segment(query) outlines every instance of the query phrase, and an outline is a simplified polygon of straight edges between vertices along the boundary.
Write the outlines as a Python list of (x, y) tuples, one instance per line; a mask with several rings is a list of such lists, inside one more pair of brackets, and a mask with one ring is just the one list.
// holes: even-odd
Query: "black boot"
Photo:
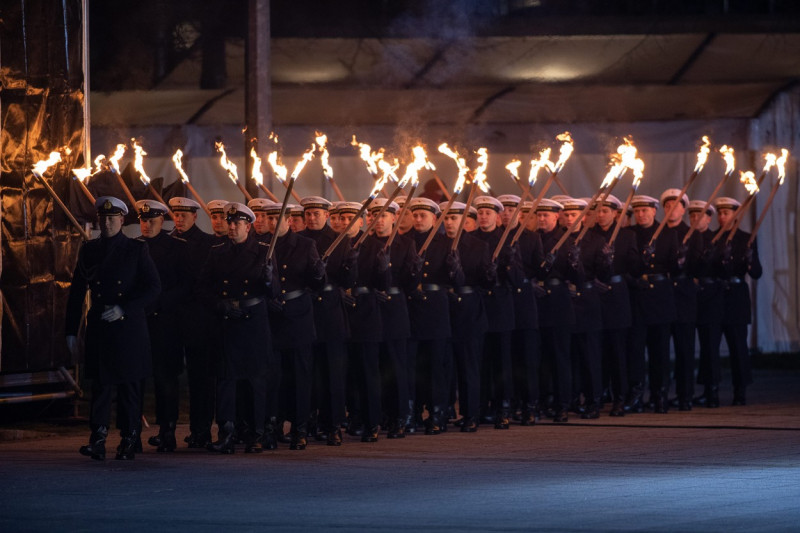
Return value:
[(235, 431), (234, 422), (228, 421), (223, 424), (219, 424), (218, 441), (208, 444), (207, 449), (212, 452), (224, 454), (233, 454), (235, 451)]
[(128, 434), (123, 436), (116, 455), (115, 459), (120, 460), (133, 460), (135, 457), (137, 442), (141, 442), (138, 431), (132, 429)]
[(106, 426), (93, 426), (89, 444), (80, 448), (79, 451), (82, 455), (88, 456), (96, 460), (104, 460), (106, 452), (105, 446), (108, 430)]
[(342, 440), (342, 433), (340, 428), (335, 427), (328, 431), (325, 441), (328, 446), (341, 446), (343, 441)]
[(503, 400), (505, 401), (500, 402), (500, 407), (496, 412), (494, 419), (494, 429), (509, 429), (510, 424), (509, 419), (510, 404), (507, 400)]
[(212, 439), (211, 435), (210, 430), (193, 433), (185, 437), (184, 441), (188, 444), (188, 448), (193, 449), (207, 449), (208, 445), (210, 444)]
[(660, 414), (667, 414), (670, 406), (668, 395), (668, 390), (662, 388), (662, 389), (651, 391), (651, 398), (654, 404), (654, 412)]
[(718, 386), (712, 386), (706, 389), (706, 399), (705, 406), (708, 408), (720, 408), (719, 391)]
[(425, 421), (425, 435), (437, 435), (441, 433), (439, 422), (442, 418), (442, 414), (439, 407), (434, 407)]
[(176, 424), (175, 422), (170, 422), (160, 427), (158, 438), (157, 452), (173, 452), (177, 447), (175, 434)]
[(521, 412), (520, 423), (521, 426), (531, 426), (535, 425), (536, 421), (536, 413), (538, 409), (536, 404), (524, 404)]
[(615, 400), (609, 413), (609, 416), (614, 417), (621, 417), (625, 416), (625, 406), (623, 402), (619, 400)]
[(477, 432), (478, 426), (477, 420), (473, 417), (464, 417), (461, 424), (460, 431), (466, 433), (472, 433)]
[(644, 391), (642, 383), (636, 383), (631, 386), (624, 409), (626, 413), (643, 413), (644, 411), (643, 395)]
[(414, 418), (415, 408), (415, 403), (413, 400), (409, 400), (408, 407), (408, 411), (405, 416), (403, 420), (403, 424), (405, 433), (414, 434), (416, 431), (416, 427)]
[(263, 447), (262, 443), (264, 435), (264, 430), (260, 429), (254, 429), (246, 436), (245, 445), (245, 453), (260, 453), (263, 451)]
[(293, 423), (291, 435), (290, 450), (305, 450), (307, 446), (307, 427), (305, 422), (296, 425)]
[(387, 439), (397, 439), (405, 437), (405, 418), (397, 418), (389, 428), (387, 432)]
[(595, 419), (599, 418), (600, 414), (601, 398), (597, 397), (590, 401), (586, 406), (581, 416), (582, 419)]
[(734, 387), (734, 395), (732, 405), (735, 406), (746, 406), (746, 391), (745, 387)]
[(262, 446), (263, 449), (272, 450), (277, 449), (278, 439), (277, 441), (278, 423), (276, 418), (272, 417), (266, 422), (264, 433), (261, 440)]
[(380, 428), (379, 426), (375, 426), (368, 429), (365, 428), (365, 430), (361, 438), (361, 442), (369, 443), (378, 442), (378, 436)]

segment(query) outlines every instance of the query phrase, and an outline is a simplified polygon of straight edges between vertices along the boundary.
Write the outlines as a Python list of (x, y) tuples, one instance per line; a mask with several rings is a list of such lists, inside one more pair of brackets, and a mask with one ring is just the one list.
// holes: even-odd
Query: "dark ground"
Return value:
[[(483, 426), (477, 434), (448, 433), (437, 436), (418, 435), (366, 445), (349, 436), (340, 449), (312, 442), (306, 451), (290, 451), (286, 446), (258, 455), (218, 456), (182, 447), (174, 454), (157, 454), (149, 447), (132, 462), (90, 460), (76, 452), (88, 439), (87, 426), (63, 420), (5, 423), (0, 428), (0, 531), (144, 531), (381, 530), (688, 531), (800, 531), (800, 372), (796, 368), (756, 369), (756, 384), (748, 390), (748, 407), (730, 407), (731, 391), (723, 387), (722, 408), (609, 418), (605, 411), (599, 420), (584, 421), (575, 416), (563, 427), (544, 421), (534, 427), (513, 426), (506, 432)], [(189, 429), (183, 423), (178, 428), (179, 442)], [(145, 429), (145, 439), (157, 430)], [(112, 450), (119, 439), (109, 438)]]

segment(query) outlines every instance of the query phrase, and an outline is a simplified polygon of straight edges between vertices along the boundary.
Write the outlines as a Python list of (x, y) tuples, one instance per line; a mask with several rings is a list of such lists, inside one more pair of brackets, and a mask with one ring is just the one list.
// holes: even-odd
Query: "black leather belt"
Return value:
[(469, 286), (463, 286), (451, 289), (454, 293), (459, 294), (472, 294), (476, 292), (473, 287)]
[(716, 278), (706, 277), (702, 277), (704, 278), (699, 278), (700, 283), (707, 285), (711, 285), (717, 283), (717, 279)]
[(555, 278), (549, 278), (542, 281), (537, 282), (541, 286), (558, 286), (562, 284), (563, 283), (561, 279)]
[(687, 274), (683, 273), (680, 274), (673, 279), (678, 280), (683, 280), (688, 279), (688, 278)]
[(653, 274), (645, 274), (641, 276), (641, 279), (652, 282), (655, 282), (664, 281), (668, 279), (666, 275), (664, 274), (659, 273), (655, 273)]
[(361, 286), (353, 288), (351, 292), (353, 296), (356, 296), (368, 294), (371, 292), (371, 288), (364, 286)]
[(442, 290), (444, 287), (440, 285), (436, 284), (422, 284), (420, 288), (424, 291), (433, 292)]
[(264, 297), (253, 297), (255, 298), (239, 299), (228, 299), (223, 301), (232, 307), (241, 309), (244, 308), (249, 308), (258, 305), (264, 301)]
[(302, 290), (295, 290), (284, 293), (281, 295), (281, 299), (285, 301), (289, 301), (300, 297), (307, 293), (306, 291), (301, 289)]
[(619, 283), (623, 282), (623, 276), (621, 275), (614, 275), (609, 278), (609, 283)]
[(724, 280), (731, 284), (737, 284), (744, 283), (744, 278), (735, 276), (734, 276)]
[(402, 294), (403, 291), (398, 287), (390, 287), (384, 292), (388, 295), (397, 295)]

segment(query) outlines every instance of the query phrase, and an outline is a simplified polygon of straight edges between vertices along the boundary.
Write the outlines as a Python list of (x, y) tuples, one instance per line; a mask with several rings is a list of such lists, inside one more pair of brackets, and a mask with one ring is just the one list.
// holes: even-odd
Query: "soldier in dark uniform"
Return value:
[(138, 438), (137, 429), (141, 414), (141, 381), (151, 375), (151, 354), (145, 309), (156, 302), (161, 288), (158, 273), (144, 242), (127, 238), (121, 231), (127, 208), (121, 200), (104, 195), (96, 200), (101, 236), (85, 243), (80, 250), (66, 307), (65, 328), (68, 349), (75, 358), (78, 354), (77, 334), (83, 313), (83, 306), (87, 290), (91, 293), (91, 303), (86, 320), (85, 367), (87, 376), (92, 379), (92, 393), (90, 417), (91, 434), (89, 444), (81, 447), (80, 453), (98, 460), (105, 459), (105, 442), (107, 438), (112, 400), (115, 393), (117, 398), (117, 422), (122, 436), (116, 459), (133, 459)]
[(568, 244), (562, 247), (553, 255), (552, 250), (566, 230), (557, 223), (563, 207), (560, 203), (550, 199), (542, 199), (536, 208), (538, 229), (545, 254), (545, 258), (538, 272), (539, 285), (542, 290), (538, 295), (537, 305), (539, 312), (539, 327), (541, 343), (542, 366), (547, 368), (553, 379), (553, 422), (558, 423), (567, 422), (569, 405), (572, 397), (571, 340), (571, 336), (576, 320), (567, 282), (579, 283), (583, 281), (582, 265), (576, 249)]
[[(728, 237), (732, 228), (734, 212), (740, 203), (732, 198), (722, 197), (716, 200), (715, 204), (721, 237), (718, 242), (719, 247), (714, 265), (715, 276), (721, 279), (724, 287), (724, 313), (722, 323), (722, 331), (729, 349), (733, 386), (733, 405), (746, 405), (746, 387), (752, 383), (752, 373), (747, 338), (748, 326), (751, 322), (752, 307), (750, 297), (750, 290), (745, 275), (755, 280), (761, 277), (762, 271), (755, 239), (748, 248), (750, 234), (738, 228), (729, 242)], [(712, 374), (719, 372), (713, 369)]]
[(629, 377), (629, 395), (626, 410), (632, 412), (643, 412), (644, 406), (642, 398), (645, 378), (645, 349), (647, 351), (650, 397), (656, 413), (667, 413), (669, 408), (668, 394), (670, 373), (669, 340), (671, 325), (676, 320), (676, 314), (673, 287), (670, 278), (678, 272), (678, 242), (675, 230), (666, 227), (651, 246), (650, 241), (658, 226), (655, 216), (659, 201), (643, 194), (631, 198), (636, 224), (631, 227), (642, 255), (642, 274), (637, 278), (632, 294), (633, 324), (629, 341), (629, 357), (627, 361)]
[[(211, 441), (211, 425), (214, 417), (215, 403), (215, 383), (212, 370), (212, 356), (208, 334), (211, 317), (199, 301), (196, 290), (190, 290), (180, 307), (180, 332), (183, 344), (188, 379), (190, 403), (190, 435), (184, 439), (189, 448), (206, 448)], [(173, 197), (168, 201), (174, 218), (175, 228), (171, 235), (182, 240), (186, 243), (181, 267), (188, 283), (195, 287), (198, 274), (208, 256), (211, 246), (219, 242), (219, 238), (206, 233), (196, 226), (197, 212), (200, 206), (196, 201), (182, 197)]]
[(156, 421), (159, 425), (159, 433), (148, 440), (149, 444), (156, 447), (158, 452), (170, 452), (176, 449), (175, 431), (179, 413), (179, 376), (183, 369), (183, 354), (180, 339), (173, 333), (177, 330), (178, 312), (178, 303), (183, 300), (188, 289), (180, 270), (180, 259), (183, 253), (185, 243), (170, 236), (168, 232), (162, 229), (164, 218), (168, 211), (166, 206), (154, 200), (141, 200), (136, 203), (136, 208), (139, 215), (142, 239), (147, 243), (150, 255), (157, 268), (161, 284), (161, 292), (157, 301), (146, 309), (148, 328), (151, 346), (156, 408)]
[(209, 210), (213, 234), (217, 238), (217, 242), (221, 242), (227, 239), (228, 226), (226, 216), (224, 212), (224, 208), (229, 201), (216, 199), (206, 203)]
[[(383, 405), (388, 419), (387, 438), (405, 438), (406, 425), (411, 426), (414, 408), (409, 402), (407, 342), (410, 335), (410, 325), (407, 306), (406, 293), (414, 289), (416, 274), (423, 263), (416, 253), (414, 241), (407, 237), (396, 235), (389, 249), (391, 277), (389, 286), (383, 291), (378, 293), (378, 299), (383, 329), (383, 338), (380, 348), (380, 365), (382, 377)], [(399, 206), (393, 201), (374, 225), (375, 233), (373, 238), (385, 248), (397, 218)], [(387, 199), (377, 198), (372, 203), (373, 216), (377, 216), (377, 212), (385, 203)]]
[[(621, 227), (611, 248), (608, 244), (616, 227), (618, 217), (623, 216), (621, 202), (613, 195), (608, 195), (602, 205), (596, 209), (596, 225), (590, 230), (604, 239), (606, 252), (612, 254), (612, 265), (607, 277), (601, 276), (598, 285), (602, 310), (603, 327), (601, 344), (604, 372), (610, 382), (613, 403), (609, 416), (625, 416), (624, 405), (628, 390), (628, 380), (626, 360), (627, 340), (632, 321), (629, 287), (641, 267), (641, 261), (634, 234), (630, 228)], [(604, 386), (608, 384), (604, 378)]]
[(703, 394), (693, 399), (693, 404), (713, 408), (719, 408), (720, 354), (721, 325), (724, 314), (724, 290), (721, 280), (715, 277), (713, 255), (716, 248), (710, 244), (715, 234), (709, 227), (711, 217), (716, 214), (716, 208), (710, 204), (705, 212), (707, 201), (693, 200), (689, 204), (690, 224), (702, 238), (703, 250), (697, 273), (699, 287), (697, 295), (697, 317), (696, 326), (699, 345), (699, 354), (697, 383), (704, 386)]
[(671, 213), (667, 221), (667, 227), (674, 229), (677, 233), (681, 266), (680, 270), (672, 280), (676, 310), (676, 320), (672, 325), (672, 336), (675, 355), (675, 380), (678, 408), (682, 411), (691, 410), (694, 391), (695, 324), (697, 319), (697, 303), (698, 285), (694, 282), (698, 276), (699, 265), (703, 251), (703, 239), (700, 233), (694, 231), (687, 243), (681, 244), (690, 227), (682, 220), (689, 203), (688, 196), (678, 197), (681, 191), (677, 189), (667, 189), (661, 196), (660, 200), (666, 214)]
[[(316, 400), (316, 405), (312, 405), (312, 410), (318, 411), (318, 425), (327, 428), (334, 439), (338, 438), (340, 425), (345, 419), (345, 390), (347, 363), (346, 340), (350, 336), (342, 299), (342, 292), (353, 287), (357, 276), (357, 251), (353, 251), (350, 238), (346, 236), (330, 254), (326, 261), (327, 282), (314, 296), (314, 316), (317, 336), (314, 347), (315, 392), (312, 397)], [(302, 199), (301, 204), (305, 209), (306, 229), (299, 234), (315, 241), (320, 256), (324, 255), (337, 237), (337, 233), (327, 224), (330, 202), (322, 197), (311, 196)]]
[(226, 454), (235, 453), (235, 423), (237, 412), (237, 388), (243, 385), (248, 387), (247, 397), (251, 402), (251, 433), (245, 438), (247, 454), (262, 451), (261, 441), (264, 431), (266, 396), (266, 376), (277, 372), (272, 351), (266, 301), (272, 297), (272, 268), (267, 262), (267, 245), (248, 238), (255, 216), (251, 209), (240, 203), (230, 203), (225, 206), (229, 227), (228, 240), (213, 247), (200, 273), (198, 287), (202, 301), (213, 309), (215, 319), (212, 325), (212, 337), (214, 345), (217, 401), (216, 418), (219, 429), (217, 441), (208, 445), (210, 451)]
[(265, 198), (254, 198), (248, 202), (247, 207), (252, 210), (256, 218), (253, 223), (252, 230), (250, 237), (255, 239), (260, 242), (268, 244), (273, 234), (269, 231), (267, 219), (267, 209), (274, 206), (277, 203)]
[[(292, 423), (291, 449), (302, 450), (306, 448), (308, 414), (311, 410), (311, 401), (313, 377), (313, 364), (312, 343), (317, 339), (313, 311), (312, 292), (321, 289), (326, 283), (325, 264), (321, 261), (314, 241), (295, 232), (289, 231), (289, 216), (285, 215), (279, 222), (280, 205), (276, 204), (267, 210), (270, 231), (278, 234), (274, 256), (274, 264), (279, 277), (280, 293), (271, 303), (269, 311), (273, 337), (273, 347), (280, 356), (278, 360), (282, 365), (280, 375), (268, 376), (266, 413), (267, 423), (264, 440), (264, 448), (275, 449), (279, 438), (283, 436), (283, 418), (288, 415)], [(328, 445), (341, 445), (341, 434), (338, 430), (328, 434)]]
[[(509, 429), (510, 404), (512, 391), (511, 342), (515, 321), (512, 291), (512, 276), (520, 276), (521, 265), (518, 260), (512, 268), (511, 261), (513, 253), (507, 240), (498, 259), (497, 274), (494, 287), (482, 294), (488, 317), (488, 328), (484, 338), (482, 365), (483, 372), (482, 407), (485, 411), (490, 403), (495, 429)], [(480, 196), (475, 199), (475, 204), (478, 211), (478, 230), (474, 233), (475, 237), (485, 242), (493, 254), (503, 234), (503, 228), (497, 225), (499, 213), (505, 210), (514, 211), (519, 201), (519, 197), (512, 195), (504, 195), (496, 199), (490, 196)]]
[[(494, 287), (497, 274), (495, 265), (491, 260), (491, 254), (488, 244), (463, 231), (457, 249), (464, 275), (462, 284), (453, 286), (450, 290), (450, 312), (453, 354), (455, 359), (458, 379), (458, 393), (459, 411), (463, 417), (460, 424), (462, 432), (476, 432), (478, 427), (480, 396), (480, 365), (483, 342), (483, 337), (488, 327), (488, 320), (480, 290), (488, 290)], [(460, 202), (454, 202), (443, 222), (447, 238), (452, 241), (455, 237), (466, 206)]]
[[(450, 286), (463, 284), (463, 274), (458, 256), (450, 252), (447, 236), (437, 232), (432, 238), (430, 245), (421, 255), (423, 263), (416, 288), (409, 295), (408, 306), (411, 330), (408, 353), (410, 371), (409, 378), (409, 389), (418, 411), (424, 403), (428, 407), (429, 415), (426, 421), (425, 434), (436, 435), (446, 430), (449, 411), (447, 407), (450, 381), (448, 370), (448, 342), (451, 336), (448, 290)], [(428, 198), (418, 197), (408, 202), (414, 221), (412, 234), (417, 250), (421, 250), (431, 232), (436, 217), (440, 211), (438, 205)]]
[[(572, 245), (579, 249), (580, 260), (584, 275), (582, 279), (569, 280), (574, 284), (570, 287), (576, 319), (571, 341), (571, 348), (573, 371), (572, 393), (573, 397), (573, 408), (580, 413), (582, 419), (595, 419), (599, 417), (603, 390), (601, 343), (602, 317), (602, 306), (599, 294), (594, 282), (600, 277), (607, 278), (611, 269), (611, 255), (609, 250), (604, 251), (604, 240), (594, 233), (587, 231), (581, 240), (576, 240), (582, 229), (582, 220), (575, 228), (566, 245)], [(587, 201), (571, 198), (563, 201), (565, 220), (568, 229), (587, 206)], [(585, 407), (580, 407), (579, 393), (583, 393), (586, 403)]]
[(287, 204), (287, 209), (289, 210), (290, 218), (290, 230), (296, 233), (302, 231), (306, 228), (305, 223), (304, 215), (304, 211), (303, 207), (298, 205), (292, 204)]

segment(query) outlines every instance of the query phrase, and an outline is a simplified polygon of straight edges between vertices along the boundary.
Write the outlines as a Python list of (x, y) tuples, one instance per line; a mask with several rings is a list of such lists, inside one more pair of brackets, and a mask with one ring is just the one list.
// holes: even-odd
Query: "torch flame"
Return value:
[(221, 153), (220, 160), (220, 164), (226, 171), (229, 177), (235, 184), (238, 183), (238, 178), (237, 167), (228, 157), (225, 150), (224, 144), (219, 141), (215, 141), (215, 149)]
[(321, 154), (320, 158), (324, 176), (330, 181), (333, 177), (333, 170), (329, 163), (329, 153), (326, 146), (327, 144), (327, 136), (320, 132), (316, 132), (316, 142)]
[(420, 145), (416, 145), (412, 150), (414, 158), (407, 166), (403, 177), (398, 184), (400, 188), (405, 187), (410, 181), (413, 187), (414, 186), (418, 185), (418, 172), (424, 168), (431, 170), (435, 170), (435, 166), (428, 160), (426, 150)]
[(378, 165), (382, 173), (382, 176), (386, 176), (386, 182), (391, 181), (396, 183), (398, 180), (396, 173), (396, 171), (399, 167), (399, 163), (396, 158), (393, 164), (388, 162), (384, 159), (378, 160)]
[(90, 176), (92, 175), (91, 169), (83, 168), (77, 168), (72, 170), (73, 173), (78, 180), (82, 182), (86, 180)]
[(60, 152), (55, 151), (50, 153), (48, 159), (40, 161), (34, 164), (32, 169), (33, 173), (40, 177), (52, 166), (56, 164), (62, 160)]
[(377, 162), (383, 158), (383, 148), (377, 152), (372, 152), (370, 145), (358, 142), (354, 134), (351, 145), (359, 148), (360, 157), (366, 164), (368, 170), (373, 177), (378, 176), (378, 169)]
[(611, 159), (612, 165), (601, 184), (601, 188), (606, 188), (611, 186), (615, 180), (619, 180), (627, 169), (635, 169), (638, 165), (636, 157), (637, 150), (634, 145), (631, 138), (626, 137), (623, 144), (618, 147), (616, 153), (611, 155)]
[(485, 193), (489, 193), (489, 188), (487, 182), (487, 176), (485, 172), (488, 166), (488, 150), (484, 147), (482, 147), (477, 150), (478, 156), (477, 160), (478, 162), (478, 166), (475, 170), (473, 176), (474, 183)]
[(630, 167), (634, 175), (634, 178), (632, 184), (635, 191), (639, 186), (643, 177), (644, 165), (643, 159), (636, 158)]
[(175, 153), (172, 158), (174, 165), (180, 176), (182, 181), (185, 183), (189, 183), (189, 178), (182, 166), (182, 158), (183, 154), (182, 150), (178, 149)]
[(469, 171), (469, 169), (465, 162), (464, 158), (460, 157), (457, 152), (453, 151), (445, 142), (438, 147), (439, 152), (443, 153), (455, 161), (460, 171), (453, 190), (454, 194), (459, 194), (463, 189), (466, 180), (466, 176)]
[[(562, 141), (559, 158), (556, 163), (554, 168), (550, 168), (552, 172), (560, 172), (563, 168), (564, 165), (571, 155), (574, 149), (574, 144), (569, 132), (564, 132), (556, 137), (558, 141)], [(548, 159), (549, 161), (549, 154)]]
[(764, 154), (765, 164), (763, 168), (764, 173), (768, 172), (776, 163), (777, 158), (776, 154), (772, 153), (768, 153)]
[(703, 168), (707, 161), (708, 156), (710, 152), (710, 141), (708, 136), (702, 136), (703, 144), (700, 148), (700, 150), (697, 155), (697, 163), (694, 169), (694, 172), (699, 173)]
[(287, 168), (282, 163), (278, 161), (278, 154), (276, 150), (268, 154), (268, 161), (274, 172), (276, 177), (283, 183), (285, 183), (288, 173)]
[(112, 170), (118, 174), (120, 174), (119, 161), (123, 156), (127, 148), (125, 144), (117, 144), (116, 149), (113, 155), (109, 159), (108, 157), (108, 162), (111, 166)]
[(259, 186), (263, 184), (263, 174), (261, 170), (262, 162), (261, 158), (258, 156), (256, 151), (254, 147), (251, 147), (251, 151), (250, 154), (253, 160), (253, 166), (251, 176), (254, 180)]
[(296, 180), (300, 173), (308, 162), (314, 157), (315, 146), (313, 145), (304, 153), (301, 159), (297, 162), (293, 171), (290, 177), (292, 181)]
[(522, 164), (520, 160), (515, 159), (505, 166), (505, 167), (509, 172), (515, 181), (519, 181), (520, 179), (518, 170), (521, 165)]
[(754, 177), (754, 173), (751, 171), (744, 172), (740, 172), (740, 181), (744, 186), (747, 191), (751, 196), (757, 193), (759, 189), (757, 182)]
[(785, 163), (788, 158), (789, 152), (787, 149), (781, 149), (781, 156), (777, 159), (776, 163), (778, 171), (779, 181), (779, 185), (782, 185), (784, 180), (785, 174)]
[(555, 167), (550, 160), (551, 148), (548, 147), (540, 151), (540, 157), (536, 160), (531, 160), (531, 167), (528, 182), (531, 187), (535, 185), (538, 175), (539, 170), (546, 167), (550, 172), (554, 171)]
[(725, 174), (729, 175), (733, 173), (735, 169), (735, 165), (734, 148), (723, 145), (719, 150), (723, 157), (726, 163), (726, 169)]
[(134, 149), (135, 154), (134, 161), (134, 168), (138, 171), (141, 180), (145, 186), (150, 185), (150, 178), (146, 173), (143, 166), (143, 156), (147, 154), (142, 147), (135, 139), (131, 139), (131, 142)]

